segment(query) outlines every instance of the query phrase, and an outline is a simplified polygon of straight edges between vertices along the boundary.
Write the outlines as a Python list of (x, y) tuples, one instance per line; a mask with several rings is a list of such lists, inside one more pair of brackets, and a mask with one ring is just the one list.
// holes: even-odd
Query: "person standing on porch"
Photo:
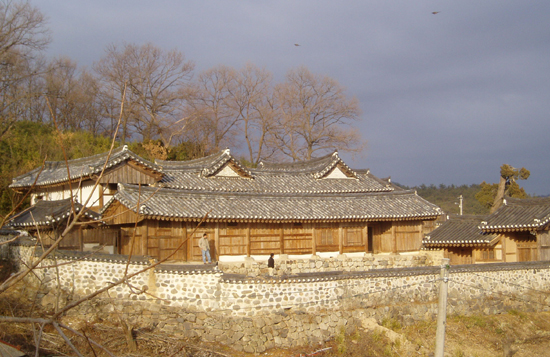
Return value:
[(203, 263), (206, 264), (206, 258), (208, 258), (208, 263), (211, 264), (210, 246), (209, 242), (207, 238), (207, 234), (205, 233), (204, 233), (198, 244), (200, 249), (201, 249)]
[(274, 266), (274, 253), (271, 253), (269, 258), (268, 261), (268, 271), (270, 276), (273, 276), (275, 264)]

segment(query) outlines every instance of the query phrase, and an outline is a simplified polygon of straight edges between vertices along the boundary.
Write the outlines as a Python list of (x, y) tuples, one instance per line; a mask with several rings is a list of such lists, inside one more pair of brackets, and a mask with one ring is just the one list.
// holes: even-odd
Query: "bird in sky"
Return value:
[(435, 11), (431, 13), (434, 14), (434, 15), (440, 13), (440, 11)]
[(296, 44), (298, 43), (294, 44), (296, 46), (300, 46), (300, 44)]

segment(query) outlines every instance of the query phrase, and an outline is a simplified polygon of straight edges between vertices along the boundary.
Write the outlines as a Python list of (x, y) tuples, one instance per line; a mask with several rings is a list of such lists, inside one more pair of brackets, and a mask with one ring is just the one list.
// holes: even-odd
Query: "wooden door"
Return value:
[(357, 225), (352, 226), (348, 226), (344, 227), (343, 238), (344, 239), (343, 246), (343, 252), (365, 252), (365, 238), (363, 235), (363, 226)]
[(547, 261), (550, 260), (550, 231), (539, 231), (537, 235), (538, 239), (539, 255), (539, 260), (543, 261)]
[(136, 256), (137, 255), (146, 255), (146, 252), (142, 251), (140, 243), (142, 239), (141, 231), (138, 226), (138, 229), (130, 228), (121, 228), (120, 235), (120, 239), (119, 250), (120, 254)]
[(182, 241), (181, 237), (174, 236), (170, 235), (164, 236), (159, 236), (159, 260), (163, 260), (166, 259), (170, 260), (187, 261), (187, 244), (182, 245)]
[(296, 223), (284, 224), (284, 252), (287, 254), (311, 254), (313, 251), (312, 246), (312, 230), (309, 224)]
[(279, 224), (258, 223), (252, 226), (250, 230), (250, 255), (268, 255), (272, 253), (279, 253), (281, 250), (281, 244)]
[(317, 252), (338, 252), (339, 250), (338, 228), (338, 224), (322, 224), (315, 227), (315, 231), (316, 249)]
[[(188, 247), (187, 256), (189, 261), (202, 261), (202, 254), (200, 249), (198, 243), (203, 234), (207, 232), (208, 239), (210, 246), (210, 253), (212, 261), (216, 261), (217, 257), (215, 245), (215, 233), (214, 229), (207, 227), (201, 227), (195, 231), (189, 239), (189, 243)], [(188, 227), (189, 236), (193, 229)]]
[(518, 242), (517, 244), (518, 262), (534, 261), (538, 260), (537, 253), (537, 243), (535, 242)]
[[(246, 243), (247, 231), (246, 233), (247, 228), (245, 224), (231, 223), (220, 223), (219, 232), (219, 255), (247, 255), (247, 241)], [(201, 234), (198, 238), (203, 235)]]
[(374, 243), (374, 234), (373, 227), (369, 226), (368, 228), (367, 226), (367, 247), (366, 251), (370, 253), (373, 253), (374, 251), (373, 247)]

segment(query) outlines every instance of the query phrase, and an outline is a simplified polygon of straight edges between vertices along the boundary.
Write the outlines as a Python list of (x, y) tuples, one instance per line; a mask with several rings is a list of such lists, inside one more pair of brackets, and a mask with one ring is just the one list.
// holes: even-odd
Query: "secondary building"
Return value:
[(424, 249), (443, 250), (446, 257), (451, 258), (451, 264), (467, 264), (493, 262), (518, 262), (527, 261), (550, 260), (550, 198), (537, 198), (521, 199), (506, 197), (502, 206), (489, 216), (453, 216), (432, 232), (426, 235), (423, 241)]

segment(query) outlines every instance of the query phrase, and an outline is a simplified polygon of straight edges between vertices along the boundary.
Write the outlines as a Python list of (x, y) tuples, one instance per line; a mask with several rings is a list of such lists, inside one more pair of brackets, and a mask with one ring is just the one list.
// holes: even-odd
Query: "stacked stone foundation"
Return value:
[[(284, 348), (313, 344), (332, 339), (344, 330), (349, 334), (364, 327), (367, 318), (381, 322), (385, 319), (394, 319), (405, 325), (436, 318), (440, 267), (411, 265), (404, 268), (327, 271), (314, 271), (270, 276), (263, 274), (237, 274), (234, 270), (224, 271), (224, 265), (217, 268), (178, 269), (173, 266), (158, 266), (151, 269), (152, 260), (112, 256), (87, 256), (63, 252), (41, 263), (42, 269), (37, 269), (27, 283), (38, 284), (44, 292), (43, 305), (50, 305), (59, 288), (63, 293), (63, 303), (73, 301), (120, 280), (125, 274), (135, 276), (69, 311), (68, 315), (86, 321), (123, 319), (136, 329), (158, 329), (176, 336), (195, 338), (228, 345), (240, 351), (259, 353), (274, 347)], [(550, 262), (532, 262), (462, 266), (451, 267), (449, 275), (448, 314), (464, 315), (501, 313), (511, 309), (527, 311), (546, 311), (550, 305)], [(31, 261), (37, 257), (31, 247), (16, 246), (12, 250), (11, 256)], [(289, 263), (311, 266), (312, 262)], [(320, 260), (312, 259), (316, 266)]]

